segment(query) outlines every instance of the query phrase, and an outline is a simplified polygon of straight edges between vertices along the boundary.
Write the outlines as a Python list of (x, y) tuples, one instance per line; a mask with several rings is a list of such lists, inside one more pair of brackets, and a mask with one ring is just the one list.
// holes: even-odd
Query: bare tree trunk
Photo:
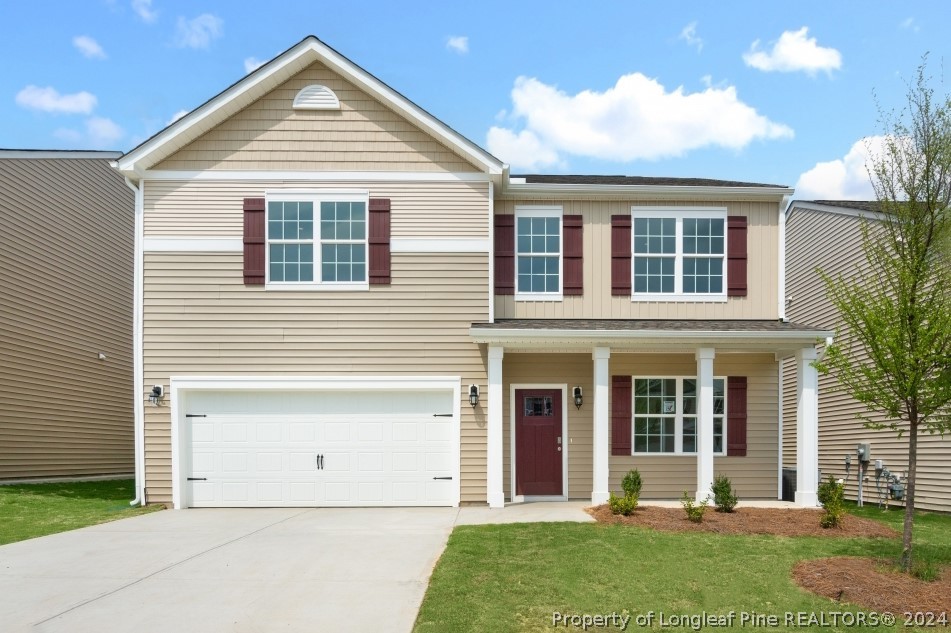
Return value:
[(912, 412), (909, 429), (909, 452), (908, 471), (906, 484), (905, 507), (900, 565), (902, 571), (907, 572), (911, 569), (912, 555), (912, 545), (916, 473), (917, 451), (917, 430), (918, 423), (917, 416)]

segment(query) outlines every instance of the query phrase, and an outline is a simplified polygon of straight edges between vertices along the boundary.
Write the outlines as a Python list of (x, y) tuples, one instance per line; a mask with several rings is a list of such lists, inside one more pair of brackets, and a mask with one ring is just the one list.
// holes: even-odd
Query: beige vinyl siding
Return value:
[[(680, 201), (636, 202), (621, 200), (557, 200), (496, 200), (495, 209), (496, 214), (514, 214), (516, 206), (547, 205), (561, 205), (565, 215), (578, 214), (583, 216), (584, 291), (582, 296), (566, 296), (560, 301), (516, 301), (514, 296), (496, 296), (495, 311), (498, 318), (530, 318), (555, 319), (559, 318), (660, 319), (778, 319), (778, 204), (773, 202), (744, 202), (714, 203), (688, 200)], [(632, 302), (631, 297), (616, 297), (611, 295), (611, 215), (630, 215), (632, 206), (706, 207), (726, 207), (728, 215), (740, 215), (748, 217), (748, 297), (730, 297), (726, 302)]]
[[(714, 376), (747, 376), (748, 382), (747, 456), (743, 457), (714, 457), (714, 472), (730, 478), (740, 499), (775, 499), (778, 495), (778, 365), (771, 354), (720, 354), (714, 358)], [(685, 489), (692, 497), (697, 487), (696, 456), (620, 456), (610, 455), (610, 490), (620, 492), (622, 478), (632, 468), (639, 469), (643, 480), (642, 499), (679, 499)], [(612, 354), (609, 374), (645, 377), (673, 376), (696, 377), (697, 363), (693, 355), (658, 355)], [(608, 407), (613, 411), (613, 400)]]
[[(315, 62), (278, 87), (156, 165), (157, 170), (334, 170), (338, 171), (393, 170), (400, 171), (471, 172), (479, 170), (428, 134), (319, 62)], [(321, 84), (334, 91), (340, 102), (340, 110), (293, 110), (292, 103), (299, 90), (311, 84)]]
[[(841, 327), (836, 309), (826, 297), (825, 288), (815, 268), (833, 275), (854, 276), (864, 263), (861, 241), (861, 219), (841, 214), (802, 209), (792, 212), (787, 229), (787, 296), (791, 298), (787, 313), (791, 320), (829, 329)], [(882, 459), (889, 470), (902, 475), (907, 469), (907, 432), (900, 439), (895, 431), (866, 429), (856, 414), (865, 414), (875, 422), (886, 422), (884, 415), (866, 412), (864, 406), (838, 389), (834, 375), (819, 375), (819, 463), (823, 476), (845, 477), (844, 460), (846, 454), (853, 454), (853, 470), (847, 486), (847, 498), (857, 499), (855, 450), (857, 443), (868, 442), (871, 446), (871, 464), (865, 488), (865, 503), (877, 502), (874, 475), (874, 460)], [(947, 458), (951, 448), (951, 438), (938, 435), (919, 434), (916, 507), (951, 512), (951, 465)], [(788, 467), (796, 466), (796, 378), (795, 363), (788, 359), (784, 364), (784, 420), (783, 463)], [(862, 359), (867, 357), (856, 349), (855, 354)]]
[(132, 339), (133, 194), (106, 159), (56, 159), (0, 159), (0, 396), (0, 479), (126, 474), (134, 471), (133, 438)]
[[(460, 376), (462, 387), (461, 467), (462, 503), (485, 503), (486, 495), (485, 397), (475, 410), (467, 402), (467, 386), (475, 382), (487, 394), (484, 356), (468, 336), (469, 324), (486, 318), (488, 307), (488, 254), (393, 254), (392, 259), (392, 284), (360, 292), (265, 291), (263, 287), (243, 286), (241, 254), (185, 254), (153, 253), (145, 256), (144, 315), (144, 343), (145, 371), (142, 398), (153, 384), (168, 385), (171, 375), (321, 375), (374, 376), (397, 375)], [(168, 400), (160, 407), (146, 403), (146, 481), (148, 502), (171, 501), (171, 454)]]
[(298, 181), (160, 181), (150, 180), (145, 183), (144, 204), (145, 208), (144, 229), (146, 236), (205, 237), (241, 237), (243, 229), (242, 200), (246, 197), (263, 197), (266, 191), (285, 189), (315, 191), (366, 190), (373, 197), (390, 198), (392, 207), (391, 216), (391, 237), (448, 237), (471, 238), (488, 236), (489, 184), (484, 182), (368, 182), (322, 183)]

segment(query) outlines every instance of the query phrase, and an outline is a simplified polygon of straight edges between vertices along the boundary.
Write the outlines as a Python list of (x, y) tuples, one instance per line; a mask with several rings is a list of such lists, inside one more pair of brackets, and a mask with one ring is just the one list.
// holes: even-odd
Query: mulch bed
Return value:
[(926, 582), (905, 574), (889, 569), (880, 561), (868, 558), (835, 557), (831, 558), (801, 561), (794, 566), (792, 574), (795, 581), (804, 589), (837, 601), (853, 603), (871, 611), (894, 613), (901, 624), (904, 612), (930, 612), (937, 615), (944, 612), (951, 620), (951, 569), (946, 569), (938, 579), (932, 582)]
[(766, 508), (738, 508), (732, 513), (719, 513), (710, 508), (706, 513), (702, 523), (694, 523), (688, 520), (682, 508), (666, 508), (654, 506), (639, 506), (632, 515), (627, 517), (612, 514), (607, 504), (587, 509), (588, 513), (601, 523), (637, 525), (664, 531), (687, 531), (745, 535), (766, 534), (786, 536), (859, 537), (896, 537), (898, 533), (880, 522), (850, 515), (845, 516), (841, 528), (823, 529), (819, 523), (822, 510)]

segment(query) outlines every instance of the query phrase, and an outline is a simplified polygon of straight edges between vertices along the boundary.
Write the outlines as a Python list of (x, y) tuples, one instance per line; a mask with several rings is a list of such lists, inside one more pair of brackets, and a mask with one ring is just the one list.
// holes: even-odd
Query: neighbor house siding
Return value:
[[(786, 313), (791, 320), (829, 329), (840, 329), (836, 336), (842, 341), (846, 338), (837, 311), (828, 298), (817, 268), (832, 276), (854, 277), (865, 265), (862, 243), (862, 219), (849, 215), (799, 208), (792, 212), (787, 229), (787, 296), (791, 299)], [(880, 424), (889, 420), (882, 414), (867, 412), (862, 404), (838, 389), (835, 376), (826, 374), (819, 377), (819, 465), (823, 476), (845, 477), (844, 459), (847, 454), (853, 455), (852, 472), (847, 484), (847, 497), (857, 499), (857, 466), (855, 451), (857, 443), (870, 443), (872, 461), (864, 490), (866, 503), (876, 502), (874, 460), (882, 459), (889, 470), (902, 475), (908, 468), (907, 432), (900, 439), (896, 431), (867, 429), (856, 415), (861, 414)], [(951, 438), (919, 433), (916, 507), (951, 512), (951, 464), (947, 457), (951, 451)], [(784, 364), (784, 413), (783, 464), (788, 467), (796, 467), (796, 378), (795, 363), (788, 359)], [(864, 352), (854, 348), (855, 358), (860, 362), (867, 358)]]
[(133, 194), (106, 159), (0, 159), (0, 369), (0, 479), (125, 474), (134, 471), (133, 437), (132, 338)]
[[(516, 206), (560, 205), (566, 215), (578, 214), (583, 216), (583, 296), (565, 296), (561, 301), (517, 301), (515, 295), (497, 296), (495, 311), (498, 318), (672, 319), (778, 319), (778, 263), (779, 257), (778, 204), (774, 202), (742, 202), (714, 203), (688, 200), (652, 202), (616, 200), (565, 200), (561, 201), (521, 199), (496, 201), (495, 214), (514, 214)], [(630, 215), (632, 206), (707, 207), (726, 207), (728, 215), (748, 217), (748, 295), (744, 297), (730, 297), (726, 302), (679, 302), (675, 301), (633, 302), (629, 296), (611, 296), (611, 215)]]
[[(153, 169), (162, 170), (226, 170), (361, 171), (393, 170), (397, 171), (476, 172), (476, 168), (419, 128), (321, 63), (315, 62), (290, 79), (162, 161)], [(340, 102), (340, 110), (296, 110), (291, 107), (298, 90), (312, 84), (321, 84), (334, 91)]]

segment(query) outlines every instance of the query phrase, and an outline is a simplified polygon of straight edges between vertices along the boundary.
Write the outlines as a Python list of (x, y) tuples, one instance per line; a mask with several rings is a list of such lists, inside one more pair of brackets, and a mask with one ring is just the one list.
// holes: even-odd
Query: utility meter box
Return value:
[(863, 463), (866, 463), (870, 461), (870, 445), (867, 443), (862, 443), (857, 445), (856, 453), (859, 461)]

